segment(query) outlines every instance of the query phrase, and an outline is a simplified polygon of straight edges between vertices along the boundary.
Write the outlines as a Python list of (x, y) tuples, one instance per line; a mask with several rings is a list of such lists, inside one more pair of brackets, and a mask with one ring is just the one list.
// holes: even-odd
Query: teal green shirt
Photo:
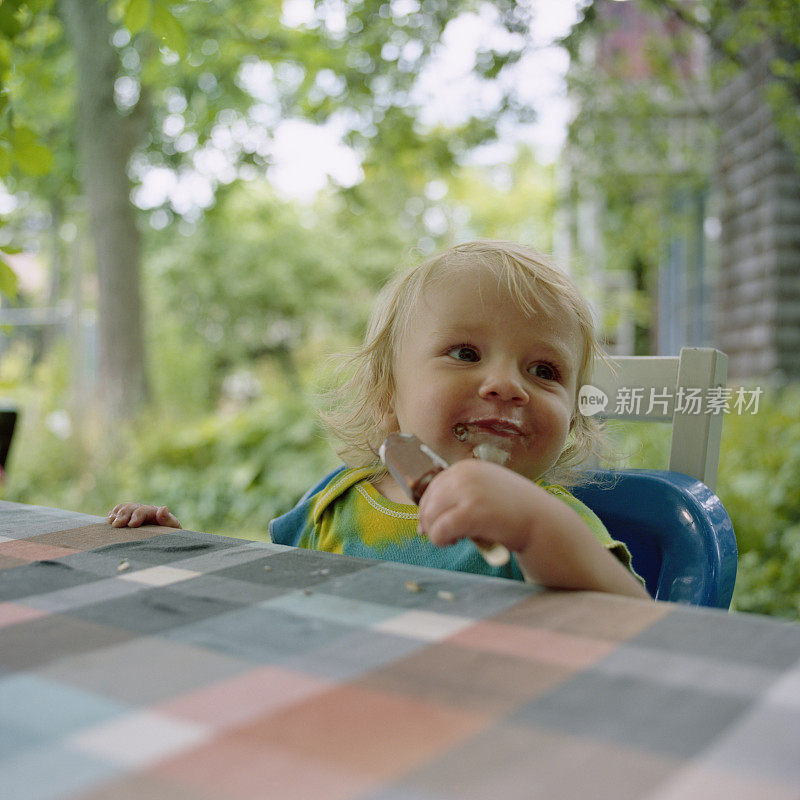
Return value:
[[(271, 539), (277, 543), (371, 559), (395, 561), (410, 564), (522, 580), (523, 576), (514, 558), (502, 567), (492, 567), (483, 558), (471, 540), (464, 539), (445, 547), (436, 546), (418, 531), (418, 509), (416, 505), (396, 503), (382, 496), (369, 479), (376, 474), (373, 467), (341, 470), (324, 486), (302, 500), (292, 512), (270, 523)], [(592, 511), (562, 487), (539, 482), (543, 489), (561, 499), (578, 513), (601, 543), (618, 557), (626, 567), (631, 568), (631, 556), (623, 542), (613, 540), (603, 524)]]

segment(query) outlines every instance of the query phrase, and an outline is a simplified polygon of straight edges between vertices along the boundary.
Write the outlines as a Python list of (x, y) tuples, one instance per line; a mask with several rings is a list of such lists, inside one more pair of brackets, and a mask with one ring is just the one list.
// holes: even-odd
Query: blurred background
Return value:
[[(103, 514), (119, 501), (168, 504), (187, 528), (264, 539), (270, 518), (289, 509), (308, 486), (338, 461), (315, 418), (321, 392), (334, 376), (326, 358), (357, 342), (376, 292), (390, 273), (456, 241), (486, 237), (520, 240), (554, 256), (590, 297), (609, 351), (621, 354), (677, 354), (682, 346), (716, 346), (729, 355), (729, 385), (749, 388), (759, 405), (725, 416), (718, 492), (732, 516), (741, 554), (734, 608), (800, 619), (800, 15), (796, 0), (182, 0), (3, 0), (0, 11), (0, 498)], [(614, 431), (629, 466), (665, 464), (668, 430), (640, 426)]]

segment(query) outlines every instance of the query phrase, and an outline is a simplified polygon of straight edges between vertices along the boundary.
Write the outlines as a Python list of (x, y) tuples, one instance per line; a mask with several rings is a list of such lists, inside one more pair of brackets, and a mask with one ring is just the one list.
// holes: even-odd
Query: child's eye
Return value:
[(447, 351), (447, 355), (459, 361), (470, 362), (476, 362), (480, 360), (480, 356), (477, 350), (470, 346), (464, 345), (460, 345)]
[(558, 380), (559, 375), (558, 370), (551, 364), (539, 362), (533, 365), (529, 370), (530, 374), (543, 380), (550, 381)]

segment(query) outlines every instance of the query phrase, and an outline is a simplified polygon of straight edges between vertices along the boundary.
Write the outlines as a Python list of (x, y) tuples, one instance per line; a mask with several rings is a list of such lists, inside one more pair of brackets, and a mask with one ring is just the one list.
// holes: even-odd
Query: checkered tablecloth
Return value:
[(41, 798), (122, 799), (428, 800), (606, 798), (765, 800), (800, 797), (800, 626), (759, 617), (584, 593), (553, 593), (516, 582), (349, 558), (166, 528), (114, 529), (98, 517), (0, 502), (0, 796), (5, 800)]

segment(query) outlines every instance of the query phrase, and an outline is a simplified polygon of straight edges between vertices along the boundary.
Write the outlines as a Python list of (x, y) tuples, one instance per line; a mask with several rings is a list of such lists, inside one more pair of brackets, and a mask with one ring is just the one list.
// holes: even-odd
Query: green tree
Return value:
[(271, 361), (294, 394), (301, 392), (305, 384), (298, 358), (313, 338), (325, 334), (333, 337), (356, 333), (378, 283), (394, 266), (393, 260), (408, 244), (396, 227), (379, 227), (361, 219), (345, 230), (340, 224), (343, 202), (333, 194), (319, 199), (313, 211), (279, 199), (266, 181), (237, 181), (218, 190), (216, 202), (194, 226), (190, 237), (176, 236), (168, 230), (152, 236), (147, 262), (153, 307), (158, 312), (155, 319), (171, 318), (171, 327), (183, 342), (201, 341), (205, 358), (205, 377), (215, 401), (222, 380), (236, 370)]
[(718, 80), (724, 80), (737, 70), (745, 67), (758, 48), (768, 44), (771, 49), (770, 71), (773, 78), (767, 92), (779, 129), (800, 160), (800, 38), (800, 8), (794, 0), (699, 0), (689, 5), (675, 0), (643, 0), (644, 4), (658, 13), (676, 19), (693, 30), (701, 32), (710, 44), (717, 56)]
[[(572, 56), (568, 82), (577, 110), (568, 130), (567, 158), (571, 180), (565, 200), (574, 207), (590, 203), (595, 210), (595, 220), (574, 219), (571, 234), (584, 261), (595, 262), (600, 278), (610, 284), (606, 325), (611, 337), (617, 320), (623, 315), (633, 320), (633, 352), (647, 354), (655, 348), (659, 272), (674, 241), (694, 242), (697, 234), (691, 229), (697, 206), (702, 203), (710, 183), (713, 163), (714, 132), (711, 117), (711, 85), (703, 40), (693, 27), (653, 9), (647, 0), (619, 4), (605, 0), (594, 0), (583, 9), (583, 17), (564, 42)], [(625, 29), (620, 16), (641, 18), (635, 34)]]
[(147, 110), (144, 104), (128, 115), (121, 114), (114, 100), (115, 80), (119, 70), (119, 58), (112, 42), (113, 29), (105, 6), (94, 0), (61, 0), (59, 8), (77, 65), (77, 112), (75, 117), (80, 157), (80, 171), (90, 216), (98, 281), (99, 367), (101, 398), (110, 417), (126, 416), (147, 397), (145, 374), (140, 285), (140, 235), (130, 197), (131, 188), (127, 172), (128, 163), (145, 129)]
[[(334, 16), (328, 3), (317, 3), (314, 18), (294, 28), (281, 21), (281, 2), (220, 0), (211, 14), (206, 3), (165, 0), (121, 0), (105, 3), (94, 0), (16, 0), (1, 7), (12, 19), (13, 35), (6, 41), (4, 82), (8, 112), (15, 121), (31, 92), (40, 87), (44, 102), (70, 97), (71, 124), (78, 146), (81, 187), (90, 215), (99, 285), (100, 381), (110, 415), (128, 416), (146, 394), (140, 299), (140, 232), (130, 193), (150, 168), (161, 167), (179, 174), (195, 168), (204, 154), (224, 157), (232, 175), (243, 165), (263, 170), (269, 161), (264, 145), (272, 125), (289, 114), (320, 121), (337, 114), (348, 123), (347, 139), (365, 155), (367, 169), (390, 153), (411, 172), (423, 153), (443, 167), (454, 162), (458, 154), (493, 135), (493, 120), (468, 120), (459, 130), (426, 132), (418, 127), (412, 89), (416, 76), (430, 60), (450, 18), (483, 4), (469, 0), (431, 0), (402, 7), (373, 0), (340, 3)], [(520, 37), (518, 45), (501, 52), (481, 53), (476, 68), (491, 81), (520, 55), (528, 22), (523, 9), (509, 0), (494, 0), (501, 24)], [(13, 122), (7, 149), (26, 153), (40, 147), (49, 130), (44, 109), (26, 128)], [(70, 69), (62, 69), (55, 84), (42, 80), (49, 68), (30, 58), (28, 47), (74, 61), (78, 79), (69, 82)], [(28, 63), (25, 86), (13, 73), (18, 61)], [(75, 152), (55, 136), (49, 152)], [(514, 98), (503, 96), (497, 111), (515, 111)], [(68, 159), (62, 176), (74, 172), (75, 162)], [(9, 172), (12, 191), (18, 186)]]

